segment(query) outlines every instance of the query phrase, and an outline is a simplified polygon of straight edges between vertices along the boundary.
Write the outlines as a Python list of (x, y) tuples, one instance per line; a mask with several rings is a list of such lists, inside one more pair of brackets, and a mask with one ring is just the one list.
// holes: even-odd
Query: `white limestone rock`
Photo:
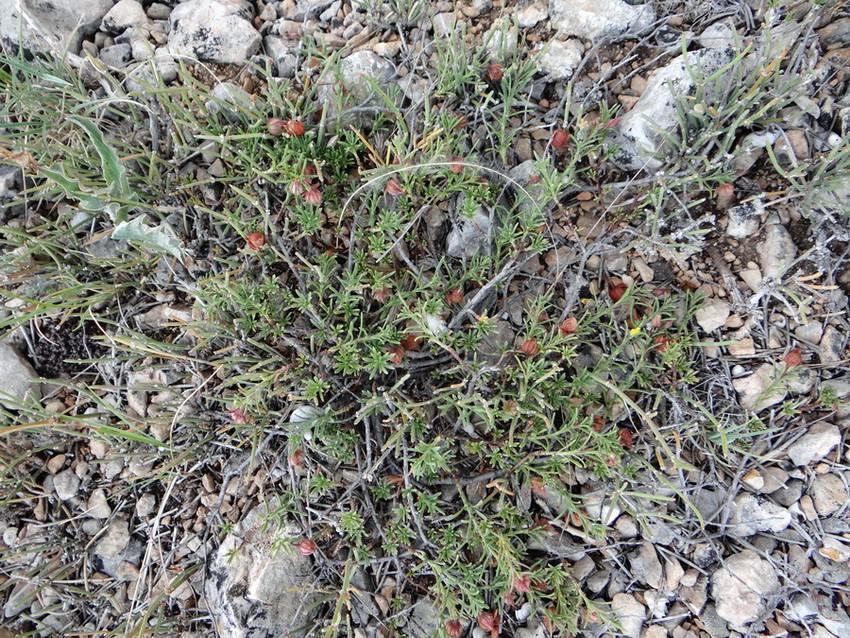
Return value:
[(719, 568), (712, 576), (711, 595), (716, 603), (716, 613), (735, 627), (743, 627), (758, 619), (766, 610), (766, 598), (779, 592), (780, 584), (773, 567), (769, 562), (761, 558), (753, 550), (745, 550), (726, 559), (724, 566)]
[(616, 41), (626, 39), (646, 32), (653, 26), (655, 15), (652, 4), (632, 5), (621, 0), (549, 0), (549, 14), (553, 28), (566, 35), (582, 37), (594, 41), (604, 37)]
[(304, 636), (302, 628), (309, 624), (316, 596), (311, 591), (314, 580), (310, 558), (275, 546), (302, 535), (294, 524), (287, 522), (275, 522), (265, 525), (264, 514), (275, 507), (273, 503), (256, 507), (223, 540), (210, 562), (206, 581), (205, 594), (214, 622), (222, 635), (244, 638), (276, 638), (283, 635)]
[(188, 0), (177, 5), (172, 11), (169, 19), (171, 28), (168, 38), (168, 49), (173, 54), (189, 56), (198, 60), (223, 64), (242, 65), (259, 50), (262, 40), (260, 35), (252, 25), (250, 21), (253, 16), (253, 9), (251, 4), (245, 0)]
[(82, 40), (96, 31), (100, 25), (103, 17), (113, 6), (112, 0), (92, 0), (82, 3), (72, 0), (52, 0), (48, 3), (35, 0), (0, 0), (0, 43), (14, 52), (19, 46), (33, 52), (44, 52), (63, 53), (66, 49), (71, 53), (79, 53)]
[(820, 461), (840, 443), (841, 439), (840, 430), (836, 425), (824, 422), (820, 422), (811, 426), (808, 432), (788, 448), (787, 454), (795, 466), (805, 466), (814, 461)]
[[(650, 80), (640, 99), (631, 111), (625, 114), (614, 129), (609, 134), (609, 143), (617, 150), (611, 161), (623, 170), (637, 170), (643, 168), (651, 171), (659, 169), (664, 163), (656, 157), (666, 152), (665, 138), (675, 134), (679, 125), (675, 102), (683, 96), (693, 94), (696, 84), (696, 76), (708, 76), (720, 70), (732, 60), (734, 53), (731, 49), (701, 49), (676, 58)], [(605, 2), (596, 2), (598, 6)]]

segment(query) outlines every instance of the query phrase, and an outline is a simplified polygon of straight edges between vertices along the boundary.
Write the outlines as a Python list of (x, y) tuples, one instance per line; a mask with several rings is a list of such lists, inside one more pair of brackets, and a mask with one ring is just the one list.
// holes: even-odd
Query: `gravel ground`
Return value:
[[(23, 27), (24, 46), (47, 51), (50, 43), (68, 44), (68, 60), (97, 87), (98, 61), (132, 82), (154, 66), (166, 81), (175, 81), (178, 57), (200, 58), (195, 74), (215, 73), (225, 101), (248, 104), (270, 81), (255, 66), (269, 64), (278, 77), (292, 77), (306, 61), (299, 43), (308, 34), (328, 48), (342, 51), (346, 88), (363, 92), (364, 109), (371, 103), (364, 75), (384, 86), (397, 85), (412, 104), (425, 99), (437, 79), (432, 41), (462, 32), (470, 46), (487, 41), (494, 51), (527, 46), (527, 55), (542, 55), (541, 70), (527, 90), (530, 112), (512, 124), (522, 129), (501, 169), (520, 175), (528, 161), (552, 149), (552, 123), (570, 102), (594, 103), (604, 96), (623, 107), (611, 130), (623, 187), (610, 196), (582, 190), (565, 199), (554, 232), (587, 245), (607, 237), (605, 248), (590, 255), (585, 268), (628, 285), (676, 286), (702, 292), (708, 301), (695, 317), (702, 343), (696, 356), (705, 376), (694, 392), (708, 412), (759, 415), (770, 427), (750, 441), (745, 455), (733, 440), (723, 459), (695, 446), (679, 451), (681, 464), (665, 463), (649, 432), (637, 435), (631, 452), (660, 465), (661, 474), (643, 473), (625, 488), (576, 469), (563, 477), (564, 483), (587, 497), (587, 509), (606, 530), (598, 539), (566, 524), (546, 550), (562, 557), (588, 598), (610, 608), (621, 626), (615, 632), (587, 609), (582, 636), (675, 637), (850, 637), (850, 556), (848, 402), (819, 402), (827, 388), (838, 401), (850, 396), (847, 353), (848, 227), (837, 212), (850, 206), (850, 178), (805, 200), (783, 197), (774, 172), (764, 169), (768, 148), (789, 171), (850, 139), (850, 12), (841, 4), (695, 1), (629, 5), (618, 0), (396, 2), (394, 12), (377, 1), (288, 0), (265, 3), (207, 0), (139, 4), (136, 0), (86, 0), (84, 8), (61, 2), (30, 8), (40, 28)], [(40, 442), (37, 455), (25, 460), (7, 433), (2, 444), (11, 457), (41, 476), (42, 492), (8, 500), (0, 518), (4, 551), (0, 574), (6, 635), (95, 635), (155, 599), (166, 614), (182, 619), (181, 635), (275, 636), (309, 624), (321, 589), (292, 601), (280, 592), (311, 587), (317, 576), (339, 571), (331, 553), (269, 556), (274, 539), (264, 538), (257, 506), (274, 488), (305, 471), (270, 452), (224, 454), (168, 482), (145, 480), (153, 468), (171, 461), (114, 453), (98, 440), (61, 450)], [(739, 38), (798, 69), (814, 71), (772, 129), (737, 140), (731, 151), (740, 169), (734, 188), (720, 193), (691, 219), (666, 221), (678, 243), (657, 247), (649, 235), (622, 240), (629, 225), (606, 211), (636, 188), (662, 180), (646, 147), (664, 153), (662, 130), (676, 126), (667, 86), (686, 93), (677, 70), (684, 37), (712, 74), (728, 61)], [(408, 595), (406, 609), (389, 608), (395, 585), (377, 568), (357, 570), (346, 623), (352, 636), (401, 635), (423, 638), (437, 627), (428, 598)], [(98, 356), (87, 349), (84, 326), (52, 325), (46, 334), (8, 340), (0, 346), (0, 381), (17, 397), (36, 390), (29, 378), (68, 375), (67, 360)], [(167, 294), (132, 320), (150, 334), (193, 319), (193, 309)], [(552, 629), (520, 605), (505, 618), (502, 635), (542, 638)], [(109, 604), (92, 604), (99, 618), (85, 617), (55, 590), (70, 587), (108, 593)], [(58, 532), (86, 559), (82, 573), (69, 573), (45, 548)], [(166, 391), (128, 391), (126, 404), (141, 416), (172, 397)], [(16, 3), (0, 1), (0, 35), (5, 45), (20, 41)], [(154, 367), (129, 372), (130, 387), (169, 386), (169, 371)], [(12, 166), (0, 165), (0, 201), (12, 200), (20, 187)], [(556, 512), (558, 495), (528, 490), (527, 499)], [(673, 401), (666, 406), (686, 428), (700, 416)], [(31, 582), (20, 551), (56, 586)], [(449, 254), (460, 259), (477, 238), (462, 232)], [(480, 638), (488, 633), (480, 619), (464, 625), (465, 634)], [(43, 400), (57, 413), (71, 396), (54, 393)], [(232, 522), (231, 534), (216, 536), (210, 520)], [(507, 19), (517, 22), (497, 44), (492, 36)], [(341, 467), (334, 478), (344, 485), (357, 482)], [(234, 560), (230, 551), (245, 542), (253, 548)], [(301, 536), (298, 525), (281, 530), (284, 537)], [(146, 635), (130, 623), (123, 635)], [(214, 161), (199, 167), (215, 176)], [(539, 268), (558, 256), (542, 256)], [(762, 39), (769, 26), (775, 42)], [(150, 433), (162, 442), (168, 431)], [(61, 354), (46, 344), (63, 343)]]

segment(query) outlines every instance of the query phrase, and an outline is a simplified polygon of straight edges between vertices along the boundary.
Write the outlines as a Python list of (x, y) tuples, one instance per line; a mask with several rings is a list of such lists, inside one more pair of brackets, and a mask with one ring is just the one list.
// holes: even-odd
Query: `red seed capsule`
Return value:
[(570, 138), (570, 134), (562, 129), (557, 129), (553, 134), (551, 142), (552, 148), (559, 149), (566, 145)]

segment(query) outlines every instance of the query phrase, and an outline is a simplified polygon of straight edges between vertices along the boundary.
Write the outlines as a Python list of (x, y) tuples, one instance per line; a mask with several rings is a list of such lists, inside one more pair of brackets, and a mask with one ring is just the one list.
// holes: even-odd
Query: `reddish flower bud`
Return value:
[(311, 188), (304, 193), (303, 196), (306, 202), (312, 205), (317, 205), (321, 204), (323, 198), (321, 193), (318, 188)]
[(409, 351), (414, 350), (418, 348), (421, 342), (420, 338), (413, 335), (407, 334), (401, 341), (401, 345), (404, 349)]
[(619, 283), (611, 288), (609, 291), (609, 295), (611, 299), (615, 302), (619, 301), (625, 294), (628, 287), (625, 283)]
[(288, 461), (291, 466), (296, 467), (303, 465), (305, 458), (305, 454), (303, 450), (296, 450), (288, 457)]
[(513, 583), (514, 589), (519, 593), (527, 593), (531, 591), (531, 577), (527, 574), (522, 576), (515, 576)]
[(449, 305), (457, 304), (463, 302), (464, 296), (463, 292), (460, 289), (456, 288), (449, 291), (445, 296), (445, 302)]
[(402, 184), (397, 178), (392, 178), (387, 181), (385, 188), (385, 192), (390, 195), (397, 196), (405, 193), (405, 190)]
[(458, 638), (462, 635), (464, 628), (462, 624), (459, 619), (456, 619), (445, 622), (445, 630), (448, 636), (452, 638)]
[(786, 365), (787, 369), (793, 368), (802, 364), (802, 352), (800, 348), (794, 348), (787, 353), (783, 359)]
[(453, 156), (449, 158), (449, 169), (454, 172), (458, 174), (462, 172), (464, 168), (465, 159), (459, 156)]
[(570, 137), (569, 133), (568, 133), (562, 129), (559, 129), (554, 132), (551, 140), (551, 144), (553, 148), (558, 149), (562, 148), (569, 141)]
[(300, 136), (304, 134), (306, 130), (304, 124), (297, 120), (286, 120), (283, 125), (285, 132), (292, 136)]
[(296, 548), (299, 553), (306, 556), (315, 553), (317, 549), (316, 543), (307, 538), (303, 538), (296, 544)]
[(533, 356), (539, 353), (539, 347), (536, 338), (531, 338), (525, 340), (518, 348), (519, 351), (527, 356)]
[(559, 324), (558, 328), (561, 336), (566, 336), (577, 333), (577, 319), (574, 317), (569, 317)]
[(304, 186), (299, 179), (295, 179), (289, 186), (289, 190), (292, 195), (299, 196), (303, 194), (304, 190)]
[(628, 429), (624, 428), (620, 428), (617, 433), (618, 439), (622, 446), (628, 449), (632, 447), (634, 443), (634, 437), (632, 432)]
[(280, 118), (273, 117), (268, 119), (266, 124), (268, 132), (274, 135), (278, 135), (282, 133), (285, 129), (286, 121)]
[(234, 409), (226, 411), (231, 417), (235, 424), (248, 424), (249, 418), (241, 408), (236, 408)]
[(390, 361), (395, 364), (401, 364), (403, 360), (404, 356), (404, 350), (399, 346), (389, 347), (388, 352), (391, 356), (390, 357)]
[(380, 303), (385, 303), (389, 299), (391, 292), (388, 287), (384, 286), (385, 287), (377, 288), (373, 289), (372, 294), (373, 298)]
[(485, 631), (494, 633), (498, 632), (500, 625), (500, 617), (497, 611), (482, 611), (477, 618), (477, 622), (480, 628)]
[(266, 240), (263, 234), (259, 232), (254, 232), (247, 237), (246, 241), (248, 248), (255, 251), (259, 250), (266, 244)]
[(731, 183), (727, 183), (716, 187), (716, 207), (719, 209), (724, 209), (730, 206), (734, 201), (734, 185)]

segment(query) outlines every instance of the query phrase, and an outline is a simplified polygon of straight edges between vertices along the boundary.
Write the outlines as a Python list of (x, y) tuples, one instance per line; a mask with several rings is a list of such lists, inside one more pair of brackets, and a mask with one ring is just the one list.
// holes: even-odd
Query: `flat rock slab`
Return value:
[(38, 2), (31, 0), (0, 0), (0, 42), (14, 51), (19, 47), (34, 52), (53, 52), (60, 53), (67, 48), (72, 53), (79, 53), (82, 40), (97, 30), (103, 17), (113, 6), (112, 0), (92, 0), (82, 3), (71, 0), (53, 0), (49, 2)]
[(752, 550), (745, 550), (726, 559), (725, 565), (717, 570), (712, 577), (711, 594), (716, 603), (716, 613), (735, 627), (742, 627), (757, 620), (766, 610), (765, 598), (779, 592), (780, 585), (774, 569), (767, 561), (761, 558)]
[(788, 448), (788, 456), (796, 466), (804, 466), (814, 461), (820, 461), (834, 448), (840, 443), (841, 439), (839, 428), (833, 424), (822, 422), (813, 425), (806, 434)]
[(311, 561), (308, 557), (295, 553), (289, 540), (301, 536), (300, 530), (290, 522), (266, 521), (265, 513), (274, 506), (261, 505), (254, 509), (224, 539), (210, 562), (205, 592), (210, 611), (222, 638), (276, 638), (280, 636), (303, 636), (311, 618), (311, 605), (315, 600), (315, 595), (310, 593), (314, 580)]
[(249, 3), (242, 0), (223, 2), (216, 0), (190, 0), (176, 5), (170, 16), (171, 31), (168, 38), (168, 48), (171, 53), (193, 57), (199, 60), (222, 64), (243, 65), (247, 59), (258, 51), (263, 39), (249, 21), (253, 16), (253, 9)]

